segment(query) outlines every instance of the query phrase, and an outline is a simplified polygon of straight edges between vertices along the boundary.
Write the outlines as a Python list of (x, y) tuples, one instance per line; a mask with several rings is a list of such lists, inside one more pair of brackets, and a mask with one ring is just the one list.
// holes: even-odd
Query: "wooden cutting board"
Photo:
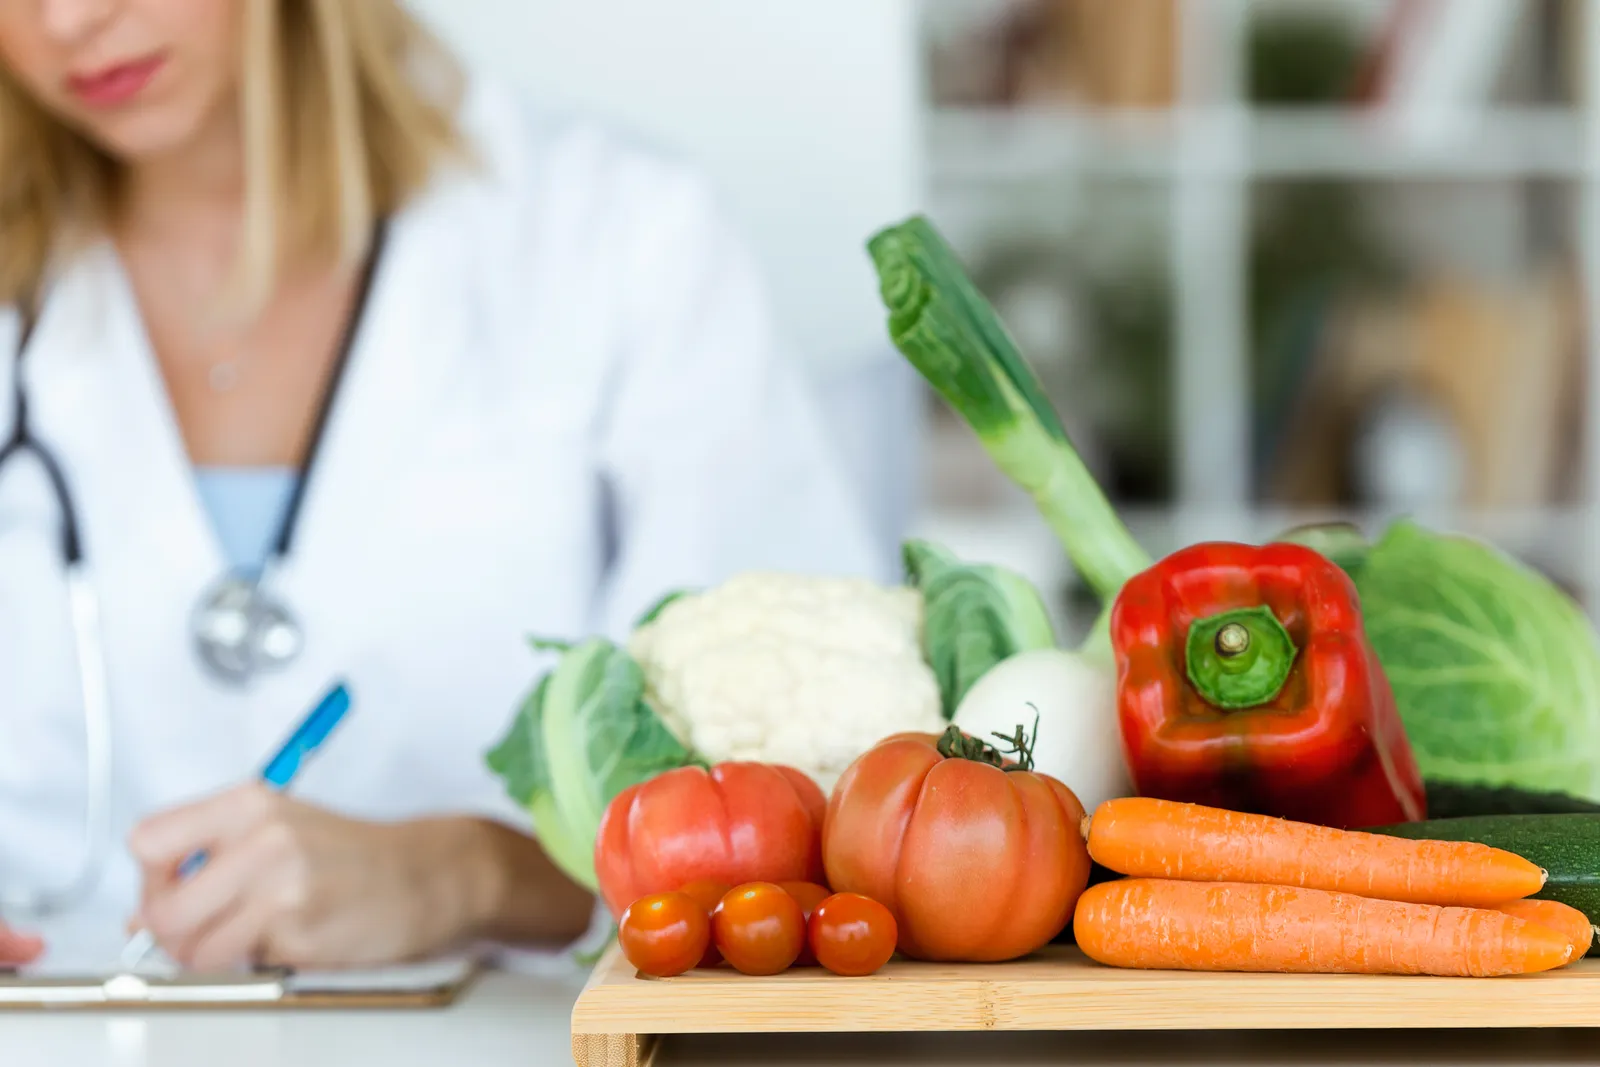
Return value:
[(946, 965), (896, 961), (869, 978), (841, 978), (816, 968), (793, 969), (777, 977), (747, 977), (723, 967), (663, 980), (640, 977), (615, 947), (596, 967), (572, 1012), (572, 1048), (578, 1067), (645, 1067), (652, 1059), (657, 1036), (684, 1033), (1292, 1029), (1411, 1028), (1600, 1027), (1600, 960), (1585, 960), (1561, 970), (1537, 975), (1484, 979), (1407, 976), (1295, 975), (1118, 970), (1093, 964), (1074, 948), (1053, 946), (1026, 960), (990, 965)]

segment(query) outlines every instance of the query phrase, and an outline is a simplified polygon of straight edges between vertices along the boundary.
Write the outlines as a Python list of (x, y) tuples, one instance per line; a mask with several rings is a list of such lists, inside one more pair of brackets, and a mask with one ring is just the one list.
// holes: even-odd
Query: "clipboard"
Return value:
[(483, 971), (482, 959), (470, 956), (372, 970), (301, 972), (281, 969), (218, 975), (185, 974), (41, 975), (0, 971), (0, 1013), (41, 1011), (105, 1011), (285, 1009), (415, 1009), (448, 1007), (457, 1001)]

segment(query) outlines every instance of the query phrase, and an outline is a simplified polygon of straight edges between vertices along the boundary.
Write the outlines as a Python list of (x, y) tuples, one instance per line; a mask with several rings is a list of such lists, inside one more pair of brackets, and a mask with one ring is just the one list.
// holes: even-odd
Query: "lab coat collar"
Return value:
[(148, 567), (192, 584), (198, 575), (216, 572), (221, 555), (203, 517), (165, 387), (152, 358), (135, 301), (112, 245), (102, 242), (86, 250), (49, 292), (23, 367), (23, 379), (33, 415), (33, 432), (58, 452), (71, 486), (91, 566), (104, 557), (142, 557)]

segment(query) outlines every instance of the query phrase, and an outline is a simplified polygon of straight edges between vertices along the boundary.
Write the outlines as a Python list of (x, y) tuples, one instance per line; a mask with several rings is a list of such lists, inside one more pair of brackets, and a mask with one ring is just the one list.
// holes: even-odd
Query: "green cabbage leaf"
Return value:
[(487, 765), (500, 777), (509, 796), (530, 813), (537, 838), (551, 859), (573, 880), (594, 892), (598, 888), (593, 859), (594, 845), (606, 806), (622, 791), (666, 771), (698, 761), (693, 752), (677, 739), (644, 700), (645, 679), (639, 666), (621, 647), (600, 638), (572, 645), (535, 641), (536, 648), (561, 651), (555, 667), (541, 677), (511, 722), (506, 735), (486, 756)]
[(938, 544), (912, 539), (901, 546), (907, 584), (919, 590), (924, 599), (922, 634), (923, 657), (938, 681), (943, 715), (949, 720), (972, 685), (999, 662), (1025, 650), (1055, 647), (1057, 635), (1038, 591), (1022, 576), (999, 566), (966, 563)]
[(1493, 546), (1469, 537), (1433, 533), (1407, 520), (1392, 524), (1367, 551), (1334, 556), (1351, 575), (1359, 591), (1367, 634), (1391, 685), (1416, 758), (1426, 779), (1566, 793), (1600, 800), (1600, 652), (1591, 623), (1576, 603), (1544, 576)]

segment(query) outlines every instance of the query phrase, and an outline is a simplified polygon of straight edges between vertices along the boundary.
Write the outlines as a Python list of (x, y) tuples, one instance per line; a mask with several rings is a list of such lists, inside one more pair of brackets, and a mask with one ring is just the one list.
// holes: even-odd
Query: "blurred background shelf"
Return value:
[[(929, 180), (935, 188), (1014, 183), (1063, 176), (1170, 179), (1175, 176), (1205, 175), (1268, 178), (1583, 178), (1595, 167), (1584, 116), (1566, 107), (1510, 108), (1452, 119), (1448, 133), (1418, 139), (1378, 114), (1351, 114), (1327, 108), (1271, 108), (1242, 114), (1230, 109), (1193, 109), (1086, 111), (1078, 108), (1034, 106), (1017, 109), (948, 107), (933, 110), (928, 123)], [(1186, 149), (1186, 138), (1209, 147), (1192, 158)]]
[[(1493, 541), (1577, 594), (1593, 615), (1600, 604), (1600, 335), (1591, 327), (1600, 283), (1600, 3), (1593, 0), (1057, 0), (923, 0), (926, 201), (1036, 367), (1081, 451), (1142, 542), (1156, 554), (1201, 538), (1260, 539), (1306, 521), (1353, 520), (1372, 533), (1396, 514)], [(939, 401), (931, 399), (923, 475), (928, 497), (918, 525), (975, 555), (1004, 558), (1056, 593), (1066, 614), (1084, 601), (1053, 538)]]

